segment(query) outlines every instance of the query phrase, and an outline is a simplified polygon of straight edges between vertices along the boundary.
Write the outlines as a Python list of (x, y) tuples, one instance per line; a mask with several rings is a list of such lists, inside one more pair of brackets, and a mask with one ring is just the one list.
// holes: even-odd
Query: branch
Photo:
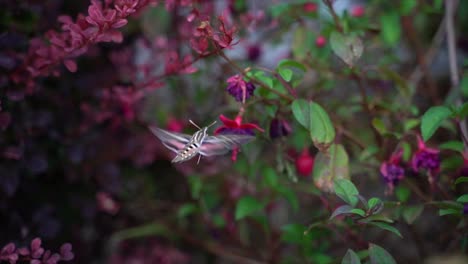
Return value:
[[(457, 59), (455, 39), (455, 28), (454, 23), (455, 11), (458, 4), (458, 0), (445, 0), (445, 16), (447, 37), (447, 41), (449, 57), (449, 64), (452, 89), (456, 89), (454, 91), (457, 99), (455, 105), (460, 106), (462, 102), (459, 84), (460, 84), (459, 72), (458, 71)], [(458, 125), (461, 133), (464, 144), (465, 151), (468, 151), (468, 139), (467, 123), (465, 118), (458, 121)]]

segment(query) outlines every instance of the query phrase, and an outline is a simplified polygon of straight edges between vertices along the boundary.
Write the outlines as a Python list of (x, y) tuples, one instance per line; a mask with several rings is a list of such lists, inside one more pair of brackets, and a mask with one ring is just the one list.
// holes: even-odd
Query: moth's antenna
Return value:
[(203, 129), (201, 128), (191, 120), (189, 120), (190, 123), (200, 130)]
[(199, 163), (202, 155), (199, 154), (199, 159), (198, 157), (197, 166)]
[(214, 125), (217, 121), (216, 120), (209, 125), (206, 127), (208, 128)]

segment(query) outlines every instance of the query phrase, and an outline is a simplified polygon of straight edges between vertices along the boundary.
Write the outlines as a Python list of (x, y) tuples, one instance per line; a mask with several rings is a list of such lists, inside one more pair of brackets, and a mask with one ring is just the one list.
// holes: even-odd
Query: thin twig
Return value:
[[(445, 33), (445, 18), (443, 18), (431, 42), (431, 44), (429, 48), (423, 57), (424, 57), (425, 64), (428, 66), (432, 64), (432, 62), (434, 59), (444, 39)], [(418, 64), (411, 74), (409, 78), (409, 82), (411, 83), (413, 87), (417, 87), (419, 83), (423, 76), (423, 72), (420, 64)]]
[(340, 20), (333, 7), (333, 1), (331, 0), (323, 0), (324, 3), (328, 8), (334, 20), (336, 27), (339, 32), (343, 32), (343, 29), (341, 25)]
[[(447, 41), (449, 57), (449, 64), (452, 89), (456, 89), (454, 91), (457, 99), (455, 104), (459, 107), (462, 103), (460, 89), (459, 85), (460, 81), (457, 62), (456, 46), (455, 41), (455, 28), (454, 23), (455, 11), (458, 4), (458, 0), (445, 0), (445, 16), (447, 37)], [(467, 137), (468, 139), (467, 123), (465, 118), (461, 119), (463, 120), (459, 120), (458, 124), (462, 138), (464, 143), (464, 147), (465, 151), (468, 151), (468, 144)]]

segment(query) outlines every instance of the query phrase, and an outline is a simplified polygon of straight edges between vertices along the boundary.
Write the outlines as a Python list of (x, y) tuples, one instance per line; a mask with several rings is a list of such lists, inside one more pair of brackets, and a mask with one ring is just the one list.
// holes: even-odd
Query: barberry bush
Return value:
[[(231, 0), (207, 1), (185, 0), (150, 0), (30, 1), (2, 1), (0, 28), (0, 214), (0, 263), (316, 263), (468, 263), (468, 162), (468, 93), (467, 48), (468, 2), (451, 0), (400, 1), (315, 0), (265, 1)], [(216, 120), (216, 124), (207, 130), (217, 147), (230, 147), (229, 155), (204, 155), (175, 164), (170, 162), (192, 134)], [(173, 138), (160, 140), (150, 130), (163, 129)], [(247, 144), (231, 146), (233, 136), (253, 139)]]

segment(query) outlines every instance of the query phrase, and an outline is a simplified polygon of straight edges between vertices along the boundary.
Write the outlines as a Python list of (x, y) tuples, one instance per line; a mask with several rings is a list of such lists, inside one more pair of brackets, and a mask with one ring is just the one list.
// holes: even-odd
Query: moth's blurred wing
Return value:
[(189, 135), (174, 132), (170, 132), (159, 128), (154, 126), (150, 126), (149, 128), (153, 134), (161, 140), (162, 144), (172, 151), (176, 153), (177, 154), (180, 150), (184, 148), (186, 144), (190, 141), (191, 136)]
[(206, 137), (202, 144), (199, 150), (199, 153), (204, 156), (210, 156), (223, 155), (227, 153), (233, 149), (237, 146), (248, 143), (256, 137), (248, 135), (219, 135), (217, 136), (210, 136)]

